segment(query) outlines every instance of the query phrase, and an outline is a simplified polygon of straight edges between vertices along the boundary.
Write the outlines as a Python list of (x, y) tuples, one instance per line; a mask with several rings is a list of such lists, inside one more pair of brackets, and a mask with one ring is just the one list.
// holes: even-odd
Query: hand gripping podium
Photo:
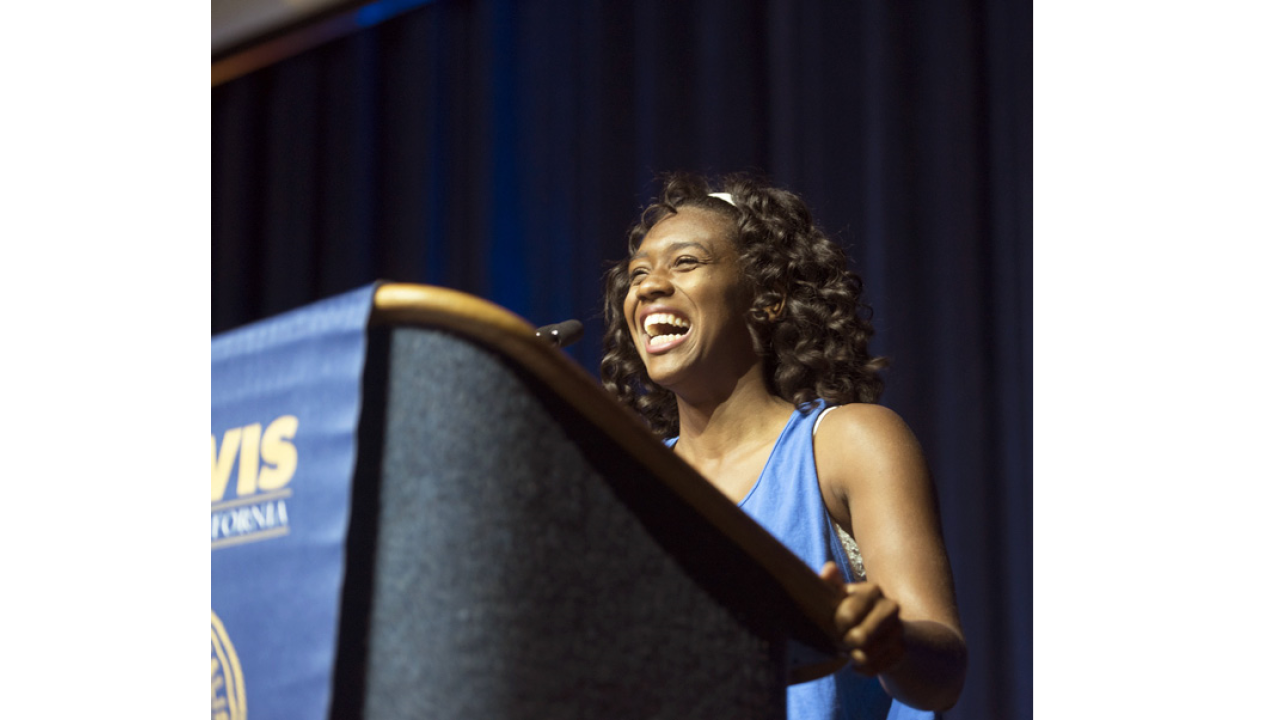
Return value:
[(831, 624), (839, 594), (680, 459), (558, 350), (535, 336), (531, 325), (495, 305), (451, 290), (383, 283), (221, 335), (213, 339), (211, 690), (214, 716), (265, 718), (783, 718), (786, 685), (830, 673), (841, 665)]

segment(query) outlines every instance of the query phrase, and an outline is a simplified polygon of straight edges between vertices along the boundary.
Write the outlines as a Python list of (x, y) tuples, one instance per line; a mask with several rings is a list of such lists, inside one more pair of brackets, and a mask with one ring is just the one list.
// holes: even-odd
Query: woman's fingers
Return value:
[(835, 563), (831, 561), (827, 561), (824, 565), (819, 573), (820, 578), (836, 589), (845, 592), (845, 584), (841, 575)]
[(898, 616), (896, 603), (886, 600), (872, 611), (857, 630), (861, 630), (865, 635), (861, 642), (856, 645), (850, 654), (854, 670), (867, 675), (876, 675), (892, 669), (905, 657), (903, 627)]
[(877, 584), (870, 582), (845, 585), (846, 597), (837, 608), (836, 619), (836, 626), (846, 637), (846, 641), (855, 643), (861, 639), (861, 635), (852, 641), (847, 637), (848, 633), (854, 631), (877, 603), (885, 599)]
[(878, 586), (869, 582), (847, 586), (848, 595), (837, 609), (836, 628), (843, 631), (841, 636), (849, 652), (853, 669), (865, 675), (875, 675), (890, 669), (900, 662), (905, 654), (902, 626), (897, 603), (883, 596)]

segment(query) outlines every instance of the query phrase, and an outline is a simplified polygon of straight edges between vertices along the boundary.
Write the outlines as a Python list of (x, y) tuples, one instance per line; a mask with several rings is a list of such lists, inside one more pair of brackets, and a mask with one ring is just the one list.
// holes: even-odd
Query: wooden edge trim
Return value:
[(356, 18), (357, 8), (353, 8), (336, 15), (302, 25), (280, 36), (257, 43), (212, 62), (211, 69), (212, 88), (218, 86), (311, 49), (332, 40), (349, 34), (359, 29)]
[(498, 352), (525, 368), (601, 429), (727, 537), (734, 541), (776, 578), (804, 615), (832, 640), (833, 660), (791, 670), (791, 683), (814, 679), (838, 670), (846, 661), (836, 655), (835, 609), (842, 596), (808, 568), (800, 559), (673, 453), (638, 419), (605, 393), (595, 379), (534, 333), (535, 327), (500, 306), (458, 291), (423, 285), (390, 283), (379, 286), (375, 293), (372, 324), (402, 324), (446, 328), (470, 338)]
[(216, 87), (329, 42), (374, 26), (435, 0), (345, 0), (331, 3), (304, 17), (288, 21), (282, 25), (264, 30), (213, 52), (212, 69), (212, 87)]

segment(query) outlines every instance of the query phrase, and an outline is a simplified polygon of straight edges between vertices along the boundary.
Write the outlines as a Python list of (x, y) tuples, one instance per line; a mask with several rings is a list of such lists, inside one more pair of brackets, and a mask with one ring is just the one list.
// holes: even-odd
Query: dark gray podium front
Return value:
[(809, 569), (665, 447), (562, 354), (535, 337), (527, 324), (493, 305), (455, 292), (419, 286), (385, 284), (377, 292), (365, 383), (332, 709), (334, 718), (784, 718), (786, 683), (833, 670), (838, 664), (828, 625), (837, 598)]

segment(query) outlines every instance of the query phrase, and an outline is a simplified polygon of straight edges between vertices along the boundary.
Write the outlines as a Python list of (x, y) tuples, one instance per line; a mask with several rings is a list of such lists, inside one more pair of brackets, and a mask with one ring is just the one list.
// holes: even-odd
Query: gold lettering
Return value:
[(295, 437), (298, 426), (298, 417), (290, 415), (286, 415), (278, 418), (268, 425), (262, 437), (261, 453), (264, 464), (257, 480), (258, 487), (263, 490), (274, 490), (283, 487), (290, 481), (296, 470), (298, 457), (296, 448), (291, 441)]
[(223, 497), (230, 477), (233, 461), (240, 443), (241, 433), (240, 427), (227, 430), (224, 434), (220, 454), (218, 450), (216, 437), (211, 434), (211, 502), (219, 502)]
[(240, 445), (239, 475), (236, 490), (238, 496), (243, 497), (253, 494), (257, 489), (257, 479), (259, 464), (259, 450), (262, 431), (262, 426), (259, 422), (242, 428), (242, 435)]

